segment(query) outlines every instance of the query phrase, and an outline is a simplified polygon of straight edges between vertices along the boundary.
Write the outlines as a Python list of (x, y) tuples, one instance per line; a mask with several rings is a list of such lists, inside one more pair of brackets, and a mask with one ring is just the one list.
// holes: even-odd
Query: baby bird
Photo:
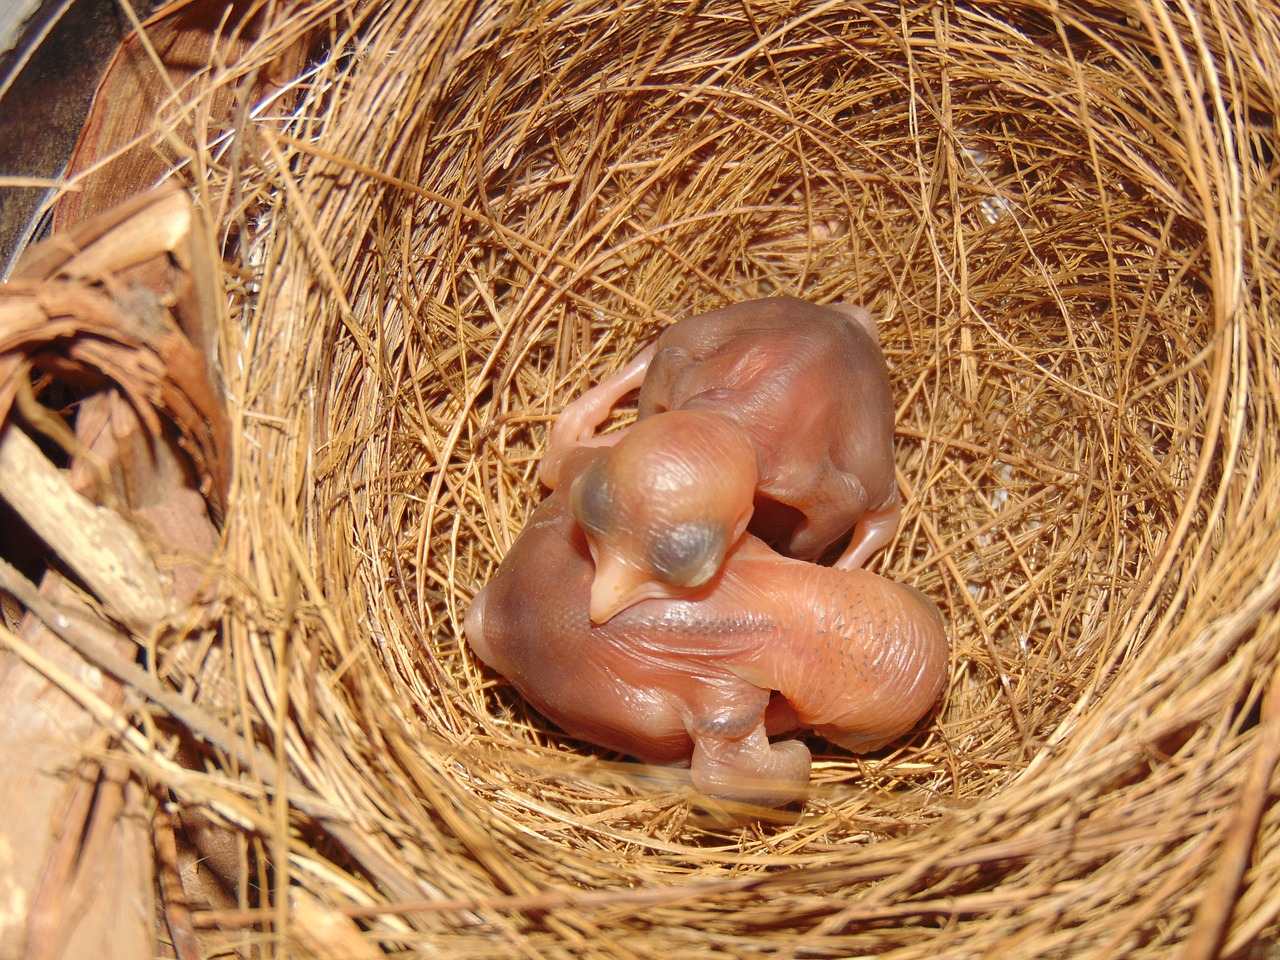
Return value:
[[(570, 494), (557, 489), (537, 509), (491, 581), (476, 595), (465, 616), (464, 633), (479, 658), (509, 679), (530, 703), (570, 734), (653, 764), (690, 766), (694, 786), (704, 794), (775, 806), (803, 797), (810, 770), (810, 750), (800, 741), (769, 742), (769, 736), (804, 728), (858, 753), (875, 749), (907, 733), (935, 703), (947, 675), (948, 645), (941, 614), (922, 593), (866, 571), (830, 568), (783, 557), (749, 534), (728, 545), (723, 564), (708, 582), (682, 599), (644, 599), (597, 626), (586, 611), (594, 567), (583, 529), (574, 519)], [(600, 452), (587, 450), (565, 458), (565, 477), (586, 476), (600, 461)]]
[[(598, 567), (589, 610), (592, 622), (601, 623), (644, 598), (683, 596), (705, 584), (746, 528), (789, 557), (813, 561), (850, 536), (836, 567), (855, 569), (894, 535), (901, 512), (894, 472), (892, 442), (894, 410), (886, 365), (870, 314), (858, 307), (824, 308), (789, 296), (733, 305), (672, 324), (622, 371), (567, 406), (554, 424), (540, 477), (553, 490), (560, 483), (564, 457), (579, 446), (611, 448), (581, 480), (572, 508), (585, 530)], [(619, 399), (640, 387), (637, 423), (599, 438), (592, 434)]]

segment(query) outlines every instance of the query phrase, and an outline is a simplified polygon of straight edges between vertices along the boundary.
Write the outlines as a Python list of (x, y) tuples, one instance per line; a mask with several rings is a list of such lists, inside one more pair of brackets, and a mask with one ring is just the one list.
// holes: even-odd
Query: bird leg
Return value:
[(811, 757), (809, 749), (799, 741), (791, 740), (770, 744), (762, 723), (741, 740), (727, 740), (695, 735), (695, 745), (690, 768), (694, 785), (702, 794), (766, 806), (780, 806), (804, 797), (810, 775)]
[(789, 701), (779, 693), (775, 691), (771, 695), (766, 711), (764, 719), (766, 734), (770, 736), (776, 736), (800, 730), (804, 727), (796, 711)]
[(901, 519), (902, 507), (900, 500), (895, 496), (894, 501), (888, 506), (880, 510), (867, 512), (856, 522), (850, 542), (841, 557), (832, 565), (836, 568), (849, 570), (861, 568), (870, 556), (890, 542), (894, 535)]
[(565, 407), (557, 417), (550, 430), (547, 448), (540, 468), (539, 477), (542, 483), (552, 490), (558, 485), (564, 456), (568, 451), (584, 446), (609, 446), (615, 444), (626, 430), (621, 430), (599, 437), (592, 436), (597, 427), (607, 419), (614, 405), (625, 395), (641, 386), (656, 349), (651, 344), (620, 371), (584, 393)]

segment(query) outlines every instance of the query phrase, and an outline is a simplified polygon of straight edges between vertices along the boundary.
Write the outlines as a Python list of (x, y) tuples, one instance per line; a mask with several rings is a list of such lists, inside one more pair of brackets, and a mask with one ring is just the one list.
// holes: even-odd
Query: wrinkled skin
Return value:
[[(597, 474), (607, 473), (617, 506), (605, 532), (586, 529), (598, 570), (590, 611), (593, 622), (603, 622), (630, 604), (646, 598), (683, 596), (707, 582), (673, 575), (652, 562), (654, 556), (674, 555), (685, 561), (681, 572), (717, 570), (748, 519), (748, 529), (787, 556), (814, 561), (849, 537), (836, 566), (853, 570), (893, 537), (901, 511), (895, 479), (892, 444), (894, 412), (887, 367), (869, 314), (857, 307), (825, 308), (786, 296), (738, 304), (676, 322), (616, 376), (587, 392), (563, 411), (553, 427), (541, 477), (552, 489), (560, 484), (564, 456), (580, 446), (611, 447)], [(639, 387), (638, 425), (598, 437), (593, 433), (619, 399)], [(687, 533), (696, 522), (706, 556), (691, 558)], [(701, 421), (675, 424), (674, 412), (697, 413)], [(661, 543), (684, 532), (687, 538), (663, 550)], [(655, 423), (641, 438), (634, 435), (645, 419)], [(724, 427), (740, 435), (736, 444), (726, 437)]]
[[(651, 763), (690, 766), (694, 785), (705, 794), (771, 805), (802, 798), (809, 777), (810, 753), (800, 741), (769, 742), (769, 736), (804, 728), (857, 752), (875, 749), (909, 732), (935, 702), (946, 676), (948, 648), (943, 621), (935, 606), (916, 590), (862, 570), (841, 570), (781, 557), (750, 534), (737, 540), (713, 581), (684, 599), (645, 599), (598, 626), (591, 623), (586, 609), (594, 568), (588, 546), (562, 488), (541, 504), (488, 585), (476, 596), (465, 617), (464, 634), (478, 657), (509, 679), (536, 708), (570, 734)], [(567, 459), (567, 476), (589, 466), (598, 453), (586, 450)]]

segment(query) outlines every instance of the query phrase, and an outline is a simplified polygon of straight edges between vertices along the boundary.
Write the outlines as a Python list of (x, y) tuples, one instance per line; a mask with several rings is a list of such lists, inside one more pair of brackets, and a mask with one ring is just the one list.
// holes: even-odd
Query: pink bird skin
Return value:
[[(787, 556), (814, 561), (849, 538), (835, 566), (854, 569), (892, 538), (901, 513), (893, 461), (894, 410), (887, 367), (870, 314), (858, 306), (822, 307), (789, 296), (736, 304), (674, 323), (617, 375), (595, 387), (565, 408), (554, 424), (540, 476), (550, 488), (560, 485), (563, 457), (580, 446), (611, 447), (595, 471), (579, 482), (590, 485), (607, 477), (610, 499), (592, 491), (581, 492), (574, 502), (600, 504), (596, 519), (608, 521), (605, 533), (583, 522), (597, 562), (590, 606), (592, 620), (600, 623), (643, 598), (687, 596), (719, 568), (729, 547), (748, 529)], [(623, 396), (639, 387), (638, 424), (597, 438), (593, 433)], [(692, 558), (696, 543), (667, 541), (692, 523), (702, 528), (703, 556)], [(666, 553), (688, 561), (673, 575), (654, 560)], [(740, 435), (736, 442), (708, 432), (716, 421)], [(676, 412), (700, 414), (699, 420), (673, 421)], [(616, 514), (607, 518), (602, 509), (611, 498)], [(637, 426), (648, 421), (654, 426), (637, 438)]]
[[(464, 635), (478, 657), (507, 678), (530, 703), (569, 734), (654, 764), (690, 766), (694, 786), (704, 794), (768, 805), (784, 804), (804, 796), (810, 772), (810, 750), (796, 739), (771, 743), (768, 737), (803, 728), (856, 752), (871, 751), (908, 733), (936, 702), (947, 672), (948, 644), (941, 613), (920, 591), (863, 570), (831, 568), (783, 557), (749, 533), (733, 543), (711, 581), (683, 598), (651, 598), (633, 604), (601, 625), (592, 624), (587, 608), (595, 566), (584, 533), (572, 514), (569, 494), (561, 488), (541, 503), (492, 579), (477, 595), (465, 615)], [(600, 452), (587, 449), (565, 459), (566, 479), (591, 468)]]

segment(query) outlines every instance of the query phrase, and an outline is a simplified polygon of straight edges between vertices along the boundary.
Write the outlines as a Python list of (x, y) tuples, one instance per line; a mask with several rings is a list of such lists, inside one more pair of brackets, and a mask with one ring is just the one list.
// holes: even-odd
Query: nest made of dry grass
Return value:
[[(430, 3), (298, 7), (327, 30), (324, 52), (297, 85), (236, 129), (237, 148), (211, 142), (196, 193), (218, 222), (237, 271), (223, 363), (241, 440), (224, 552), (226, 609), (196, 697), (273, 753), (295, 786), (280, 793), (243, 770), (233, 793), (217, 770), (182, 785), (183, 796), (237, 822), (276, 870), (251, 922), (292, 943), (280, 896), (291, 885), (360, 920), (384, 948), (454, 956), (1109, 956), (1232, 955), (1275, 936), (1280, 902), (1280, 743), (1276, 430), (1280, 324), (1275, 311), (1280, 20), (1255, 4), (738, 4)], [(695, 797), (678, 773), (645, 770), (560, 735), (472, 657), (460, 636), (461, 615), (542, 495), (534, 476), (550, 418), (675, 318), (735, 300), (778, 293), (865, 302), (879, 317), (898, 404), (898, 461), (907, 517), (878, 569), (925, 591), (947, 614), (952, 674), (934, 719), (902, 747), (861, 759), (818, 745), (811, 797), (798, 815), (739, 820)]]

